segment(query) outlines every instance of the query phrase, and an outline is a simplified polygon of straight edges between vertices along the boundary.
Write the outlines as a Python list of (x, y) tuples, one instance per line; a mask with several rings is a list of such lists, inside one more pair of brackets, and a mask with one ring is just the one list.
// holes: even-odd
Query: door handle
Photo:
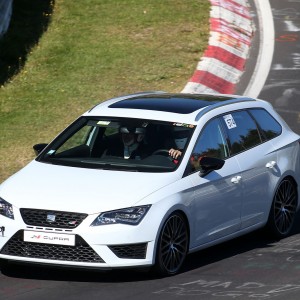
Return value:
[(271, 161), (266, 164), (266, 168), (272, 169), (278, 164), (274, 161)]
[(235, 184), (239, 183), (242, 177), (240, 176), (236, 176), (232, 178), (231, 181), (231, 182)]

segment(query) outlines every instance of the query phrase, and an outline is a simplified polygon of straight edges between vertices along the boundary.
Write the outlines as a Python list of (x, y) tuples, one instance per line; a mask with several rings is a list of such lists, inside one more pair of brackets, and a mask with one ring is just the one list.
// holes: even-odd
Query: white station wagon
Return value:
[(136, 267), (155, 267), (161, 274), (170, 275), (178, 273), (187, 254), (236, 237), (265, 226), (278, 238), (286, 237), (291, 231), (299, 204), (300, 165), (299, 136), (291, 130), (267, 102), (238, 96), (195, 94), (172, 94), (160, 92), (149, 92), (120, 97), (100, 103), (78, 118), (49, 144), (38, 144), (33, 146), (38, 156), (25, 167), (0, 185), (0, 259), (6, 262), (24, 262), (50, 265), (104, 269)]

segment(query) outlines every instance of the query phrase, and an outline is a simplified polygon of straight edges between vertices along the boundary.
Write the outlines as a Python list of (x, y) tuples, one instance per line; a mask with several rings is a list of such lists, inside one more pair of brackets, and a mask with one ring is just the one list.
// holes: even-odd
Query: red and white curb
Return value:
[(250, 13), (248, 0), (210, 0), (211, 4), (210, 19), (210, 36), (208, 46), (201, 59), (194, 73), (189, 81), (182, 91), (184, 93), (211, 93), (234, 94), (235, 90), (235, 86), (242, 76), (251, 45), (251, 40), (254, 33), (254, 27)]

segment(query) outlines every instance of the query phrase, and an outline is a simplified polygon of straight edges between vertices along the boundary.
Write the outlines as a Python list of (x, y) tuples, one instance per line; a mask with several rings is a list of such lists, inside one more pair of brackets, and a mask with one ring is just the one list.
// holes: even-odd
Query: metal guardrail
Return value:
[(12, 11), (12, 6), (13, 0), (0, 0), (0, 38), (7, 30), (10, 22)]

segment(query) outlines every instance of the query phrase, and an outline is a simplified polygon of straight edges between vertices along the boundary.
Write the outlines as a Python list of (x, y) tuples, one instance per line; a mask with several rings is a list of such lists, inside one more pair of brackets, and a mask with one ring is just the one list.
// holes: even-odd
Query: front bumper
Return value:
[[(66, 266), (105, 269), (128, 267), (151, 266), (154, 262), (154, 247), (156, 236), (155, 226), (149, 223), (146, 218), (137, 226), (117, 224), (92, 227), (90, 225), (96, 216), (88, 216), (77, 228), (73, 229), (50, 228), (37, 226), (28, 226), (18, 217), (14, 220), (0, 216), (0, 229), (3, 225), (5, 228), (4, 234), (0, 233), (0, 259), (13, 261)], [(69, 235), (75, 238), (75, 245), (70, 245), (56, 244), (45, 242), (31, 242), (24, 240), (24, 231), (31, 233), (36, 236), (45, 236), (48, 234), (57, 237)]]
[(108, 246), (104, 245), (100, 245), (94, 248), (90, 247), (81, 237), (76, 236), (76, 246), (71, 246), (51, 245), (45, 244), (24, 242), (22, 238), (22, 229), (15, 234), (1, 250), (0, 259), (24, 262), (30, 262), (44, 264), (49, 264), (69, 266), (74, 266), (90, 268), (107, 269), (126, 267), (151, 266), (153, 262), (151, 251), (150, 249), (153, 249), (153, 242), (134, 244), (112, 245)]

